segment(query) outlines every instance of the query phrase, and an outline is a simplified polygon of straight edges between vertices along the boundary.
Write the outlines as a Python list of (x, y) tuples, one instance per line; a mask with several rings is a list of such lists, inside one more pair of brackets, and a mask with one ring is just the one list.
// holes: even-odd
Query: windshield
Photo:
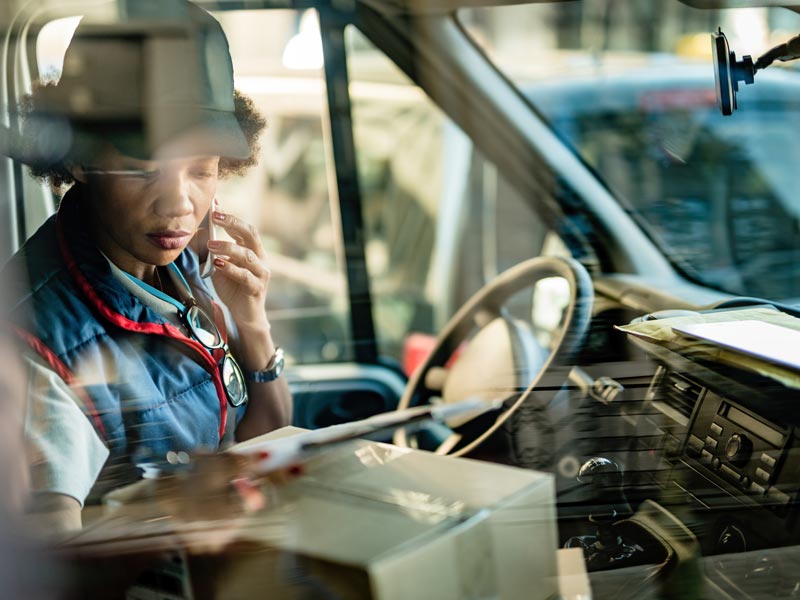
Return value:
[[(791, 303), (800, 301), (800, 241), (798, 233), (800, 166), (800, 72), (789, 62), (758, 73), (755, 86), (741, 86), (736, 114), (724, 118), (716, 107), (711, 52), (710, 32), (721, 26), (737, 55), (751, 54), (755, 57), (800, 32), (800, 15), (785, 9), (697, 10), (672, 0), (624, 2), (600, 1), (471, 9), (459, 15), (466, 29), (552, 126), (553, 130), (591, 166), (624, 207), (630, 211), (674, 265), (695, 280), (735, 294), (764, 297)], [(489, 25), (504, 22), (529, 23), (531, 34), (514, 40), (513, 47)], [(519, 55), (533, 58), (522, 66)]]

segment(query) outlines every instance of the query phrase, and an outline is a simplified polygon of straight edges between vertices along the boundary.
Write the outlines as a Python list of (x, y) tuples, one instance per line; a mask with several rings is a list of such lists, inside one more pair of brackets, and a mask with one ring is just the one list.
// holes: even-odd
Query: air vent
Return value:
[(663, 379), (661, 385), (659, 400), (672, 408), (688, 420), (690, 418), (695, 406), (706, 389), (696, 383), (677, 373), (669, 371)]

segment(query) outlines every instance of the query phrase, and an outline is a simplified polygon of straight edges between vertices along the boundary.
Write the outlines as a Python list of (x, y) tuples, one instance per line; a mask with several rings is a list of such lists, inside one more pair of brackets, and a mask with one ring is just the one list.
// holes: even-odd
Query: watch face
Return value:
[(272, 370), (275, 378), (279, 377), (282, 373), (284, 369), (284, 358), (282, 354), (281, 354), (273, 366)]

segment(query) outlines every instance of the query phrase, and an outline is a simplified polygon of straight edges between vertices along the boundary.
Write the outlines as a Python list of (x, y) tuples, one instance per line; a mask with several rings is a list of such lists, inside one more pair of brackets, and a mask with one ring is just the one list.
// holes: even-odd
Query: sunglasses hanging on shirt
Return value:
[(246, 383), (242, 369), (231, 354), (230, 350), (214, 320), (204, 311), (200, 308), (191, 292), (191, 288), (176, 265), (170, 263), (169, 268), (177, 277), (185, 291), (187, 299), (183, 304), (168, 295), (133, 276), (126, 273), (129, 278), (150, 293), (176, 307), (182, 323), (191, 338), (197, 341), (213, 355), (213, 351), (222, 349), (222, 357), (217, 364), (228, 402), (232, 407), (239, 407), (246, 403), (248, 399)]

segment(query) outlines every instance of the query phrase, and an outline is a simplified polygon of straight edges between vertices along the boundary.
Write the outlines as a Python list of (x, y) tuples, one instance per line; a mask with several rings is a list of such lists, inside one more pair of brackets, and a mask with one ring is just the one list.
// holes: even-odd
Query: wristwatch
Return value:
[(275, 352), (271, 358), (265, 369), (257, 371), (244, 371), (245, 378), (250, 382), (261, 383), (274, 381), (280, 376), (284, 369), (284, 352), (282, 348), (277, 347)]

